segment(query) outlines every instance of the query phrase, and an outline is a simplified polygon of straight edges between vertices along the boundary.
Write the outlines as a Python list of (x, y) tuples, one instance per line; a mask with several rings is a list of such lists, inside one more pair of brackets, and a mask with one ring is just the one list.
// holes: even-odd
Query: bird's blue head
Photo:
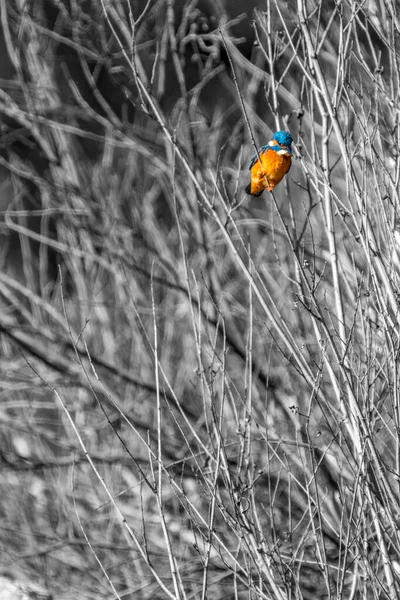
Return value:
[(276, 141), (280, 146), (286, 147), (290, 147), (291, 144), (293, 140), (290, 134), (284, 131), (276, 131), (272, 137), (272, 140)]

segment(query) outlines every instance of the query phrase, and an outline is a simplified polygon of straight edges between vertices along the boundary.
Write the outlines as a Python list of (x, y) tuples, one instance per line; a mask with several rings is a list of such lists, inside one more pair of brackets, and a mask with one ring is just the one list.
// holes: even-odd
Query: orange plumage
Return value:
[(291, 165), (291, 145), (292, 139), (290, 134), (281, 131), (275, 133), (270, 143), (259, 150), (259, 156), (254, 156), (250, 165), (250, 182), (245, 191), (249, 194), (255, 196), (260, 196), (265, 189), (271, 192), (289, 170)]

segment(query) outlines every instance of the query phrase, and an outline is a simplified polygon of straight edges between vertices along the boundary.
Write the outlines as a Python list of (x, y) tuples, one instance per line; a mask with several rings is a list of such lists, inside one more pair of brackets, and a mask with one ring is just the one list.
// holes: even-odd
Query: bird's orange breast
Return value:
[(257, 159), (251, 170), (251, 194), (262, 192), (265, 189), (272, 191), (275, 186), (280, 182), (285, 174), (289, 171), (291, 164), (291, 156), (288, 154), (279, 154), (273, 150), (269, 149), (260, 155), (261, 165), (259, 160)]

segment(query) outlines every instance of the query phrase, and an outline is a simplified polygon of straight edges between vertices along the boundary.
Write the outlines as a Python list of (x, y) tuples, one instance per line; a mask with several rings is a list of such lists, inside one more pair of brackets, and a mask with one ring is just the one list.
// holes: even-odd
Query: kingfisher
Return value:
[(262, 146), (252, 159), (250, 166), (250, 182), (245, 189), (246, 193), (253, 196), (259, 197), (266, 188), (270, 193), (289, 170), (291, 166), (291, 161), (292, 151), (291, 144), (293, 140), (290, 134), (284, 131), (276, 131), (272, 137), (271, 141), (266, 145)]

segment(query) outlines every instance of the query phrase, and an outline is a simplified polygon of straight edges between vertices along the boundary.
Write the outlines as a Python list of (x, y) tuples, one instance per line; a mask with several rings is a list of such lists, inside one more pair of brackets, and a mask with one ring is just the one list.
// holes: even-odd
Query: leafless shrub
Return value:
[[(0, 92), (2, 216), (1, 224), (2, 268), (0, 272), (1, 394), (2, 574), (39, 580), (55, 597), (207, 599), (395, 598), (399, 596), (400, 549), (399, 530), (399, 231), (399, 21), (394, 2), (267, 2), (242, 15), (200, 1), (129, 3), (122, 0), (30, 2), (0, 0), (4, 61)], [(249, 156), (278, 129), (289, 129), (295, 141), (295, 161), (289, 174), (275, 193), (252, 200), (244, 197)]]

